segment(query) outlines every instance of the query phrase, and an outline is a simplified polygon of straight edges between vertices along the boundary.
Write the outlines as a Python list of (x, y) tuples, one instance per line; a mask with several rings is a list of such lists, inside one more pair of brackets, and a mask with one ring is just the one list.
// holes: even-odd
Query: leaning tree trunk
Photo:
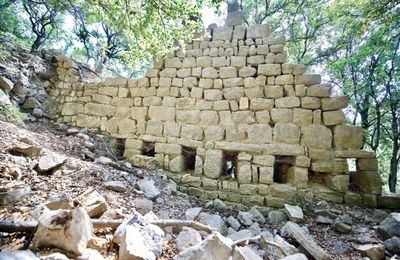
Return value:
[(389, 187), (390, 192), (396, 193), (397, 180), (398, 166), (398, 162), (399, 144), (396, 142), (394, 142), (392, 150), (392, 157), (390, 161), (390, 172), (388, 181)]
[(31, 47), (31, 53), (37, 52), (43, 43), (44, 37), (38, 36), (37, 36), (34, 42)]

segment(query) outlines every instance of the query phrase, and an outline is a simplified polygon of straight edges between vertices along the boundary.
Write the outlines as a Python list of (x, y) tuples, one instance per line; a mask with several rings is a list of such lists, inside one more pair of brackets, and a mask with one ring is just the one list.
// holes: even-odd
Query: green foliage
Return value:
[(5, 118), (7, 121), (19, 124), (22, 124), (23, 122), (21, 118), (22, 114), (21, 113), (17, 107), (13, 105), (8, 105), (10, 106), (0, 107), (0, 117), (5, 117)]

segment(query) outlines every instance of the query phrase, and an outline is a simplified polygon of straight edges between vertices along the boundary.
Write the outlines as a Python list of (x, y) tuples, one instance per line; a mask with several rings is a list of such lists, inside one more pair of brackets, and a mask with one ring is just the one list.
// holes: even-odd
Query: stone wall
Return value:
[[(102, 82), (80, 82), (75, 65), (64, 57), (54, 58), (60, 80), (50, 94), (55, 98), (54, 112), (59, 115), (59, 120), (74, 126), (97, 129), (116, 138), (125, 140), (125, 157), (137, 165), (148, 166), (156, 164), (166, 170), (170, 178), (176, 181), (180, 190), (202, 198), (219, 198), (227, 201), (249, 205), (282, 206), (284, 202), (305, 196), (319, 198), (334, 202), (356, 205), (377, 206), (381, 189), (381, 181), (377, 171), (377, 161), (374, 153), (363, 150), (363, 132), (360, 127), (348, 125), (342, 109), (349, 105), (345, 96), (331, 97), (332, 85), (321, 82), (321, 75), (307, 74), (305, 65), (285, 63), (288, 56), (284, 53), (285, 38), (272, 36), (267, 25), (259, 25), (248, 27), (238, 25), (217, 27), (212, 30), (212, 38), (187, 44), (186, 50), (173, 52), (164, 59), (157, 60), (153, 69), (149, 69), (144, 77), (139, 79), (107, 79)], [(355, 159), (356, 171), (349, 172), (348, 158)], [(235, 166), (231, 174), (226, 164)]]

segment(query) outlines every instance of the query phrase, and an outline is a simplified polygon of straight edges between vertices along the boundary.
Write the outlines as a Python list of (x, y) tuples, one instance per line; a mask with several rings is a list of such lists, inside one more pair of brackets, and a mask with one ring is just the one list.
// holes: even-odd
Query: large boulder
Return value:
[(77, 255), (82, 255), (87, 246), (88, 242), (92, 236), (93, 232), (93, 228), (89, 217), (83, 208), (78, 208), (71, 210), (45, 210), (38, 220), (39, 224), (36, 232), (32, 241), (33, 248), (53, 246), (59, 248)]
[(185, 227), (179, 234), (176, 239), (176, 245), (178, 250), (181, 251), (185, 250), (190, 247), (198, 244), (202, 242), (202, 238), (199, 232), (198, 231), (188, 227)]
[(383, 221), (381, 223), (378, 227), (378, 232), (384, 239), (388, 239), (395, 236), (400, 237), (400, 213), (394, 213), (396, 212), (392, 213)]
[(33, 253), (29, 250), (20, 250), (22, 251), (5, 252), (1, 252), (0, 255), (0, 259), (5, 260), (39, 260), (39, 258)]

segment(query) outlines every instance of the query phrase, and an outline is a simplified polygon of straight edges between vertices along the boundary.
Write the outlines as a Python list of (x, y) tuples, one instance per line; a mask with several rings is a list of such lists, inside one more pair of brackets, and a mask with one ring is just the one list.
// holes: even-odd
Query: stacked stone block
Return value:
[[(321, 75), (307, 74), (305, 65), (286, 63), (287, 56), (284, 52), (285, 38), (271, 36), (268, 25), (256, 25), (248, 27), (238, 25), (213, 28), (211, 38), (193, 42), (187, 45), (185, 50), (175, 51), (163, 59), (156, 60), (154, 68), (148, 70), (145, 76), (139, 79), (108, 79), (99, 83), (68, 83), (67, 79), (59, 83), (54, 95), (60, 97), (58, 110), (61, 120), (75, 126), (98, 129), (116, 138), (126, 139), (125, 156), (136, 164), (148, 166), (155, 163), (167, 171), (169, 176), (177, 182), (180, 189), (192, 195), (210, 199), (218, 198), (236, 203), (254, 205), (281, 206), (295, 195), (320, 198), (333, 202), (377, 206), (377, 197), (381, 192), (375, 154), (363, 150), (362, 128), (346, 124), (346, 119), (342, 109), (349, 105), (346, 96), (332, 97), (332, 85), (321, 82)], [(225, 176), (226, 154), (235, 154), (235, 178)], [(290, 158), (290, 162), (280, 176), (280, 181), (276, 182), (278, 160), (281, 156)], [(143, 146), (154, 145), (155, 158), (144, 156)], [(357, 172), (349, 173), (347, 158), (357, 159)], [(183, 151), (188, 149), (193, 151), (194, 167), (188, 167), (189, 158)], [(70, 91), (65, 97), (63, 90), (67, 85)], [(349, 192), (350, 182), (354, 187)]]

